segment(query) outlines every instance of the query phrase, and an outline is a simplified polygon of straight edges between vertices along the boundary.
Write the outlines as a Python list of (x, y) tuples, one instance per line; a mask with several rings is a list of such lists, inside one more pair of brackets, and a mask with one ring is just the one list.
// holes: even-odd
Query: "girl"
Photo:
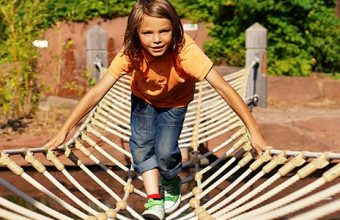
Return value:
[[(171, 3), (167, 0), (138, 0), (134, 6), (129, 17), (122, 49), (109, 66), (108, 71), (103, 77), (80, 101), (56, 136), (48, 142), (45, 146), (55, 149), (64, 142), (67, 135), (80, 119), (97, 104), (107, 91), (125, 74), (132, 74), (131, 87), (131, 135), (129, 143), (133, 158), (133, 166), (136, 172), (141, 173), (148, 200), (142, 217), (149, 219), (165, 219), (165, 214), (173, 211), (179, 206), (180, 198), (180, 185), (181, 181), (178, 175), (181, 170), (181, 155), (178, 145), (178, 140), (182, 129), (184, 118), (188, 105), (194, 96), (195, 82), (206, 79), (225, 100), (244, 122), (250, 134), (252, 146), (260, 153), (267, 145), (256, 123), (244, 102), (226, 81), (214, 70), (212, 61), (206, 56), (190, 37), (184, 34), (180, 19)], [(159, 182), (161, 183), (162, 196), (160, 195)]]

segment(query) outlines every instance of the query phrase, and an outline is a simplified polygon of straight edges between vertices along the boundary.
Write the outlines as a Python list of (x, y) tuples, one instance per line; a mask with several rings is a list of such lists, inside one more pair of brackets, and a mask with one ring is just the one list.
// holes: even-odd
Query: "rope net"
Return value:
[[(247, 130), (238, 117), (205, 80), (197, 84), (195, 98), (189, 106), (179, 143), (183, 154), (182, 195), (180, 208), (168, 215), (166, 219), (243, 219), (317, 219), (333, 215), (340, 215), (340, 178), (340, 153), (285, 151), (268, 149), (261, 155), (256, 155), (250, 144)], [(62, 154), (41, 148), (21, 149), (9, 149), (0, 152), (0, 218), (7, 219), (123, 219), (143, 219), (141, 215), (146, 198), (141, 177), (134, 172), (131, 165), (132, 158), (128, 146), (130, 131), (129, 121), (130, 113), (130, 98), (129, 77), (124, 77), (110, 90), (79, 126), (71, 139), (58, 149)], [(247, 68), (224, 77), (243, 98), (245, 95), (245, 85), (251, 68)]]

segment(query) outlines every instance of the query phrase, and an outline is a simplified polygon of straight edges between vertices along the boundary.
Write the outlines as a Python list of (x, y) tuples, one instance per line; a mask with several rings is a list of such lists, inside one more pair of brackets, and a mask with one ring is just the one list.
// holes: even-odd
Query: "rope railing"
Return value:
[[(203, 219), (275, 219), (285, 216), (297, 216), (292, 219), (312, 219), (312, 215), (323, 216), (340, 211), (339, 199), (340, 152), (317, 152), (280, 150), (269, 148), (261, 155), (256, 155), (250, 144), (247, 130), (239, 118), (205, 80), (197, 84), (194, 102), (189, 105), (179, 143), (181, 149), (186, 150), (187, 161), (183, 161), (182, 181), (183, 185), (181, 206), (166, 218), (170, 220)], [(4, 189), (30, 204), (32, 210), (7, 199), (5, 195), (0, 195), (0, 218), (11, 219), (140, 219), (143, 208), (138, 203), (143, 204), (146, 197), (142, 184), (142, 178), (132, 170), (132, 155), (127, 147), (130, 134), (130, 99), (129, 76), (118, 81), (88, 115), (68, 141), (57, 149), (63, 155), (59, 158), (55, 153), (43, 147), (2, 150), (0, 154), (0, 166), (6, 167), (12, 178), (0, 177), (0, 190)], [(244, 99), (245, 87), (250, 69), (248, 68), (223, 76)], [(313, 174), (321, 171), (320, 177), (292, 192), (289, 189)], [(81, 183), (74, 174), (75, 168), (87, 181)], [(106, 199), (101, 198), (92, 189), (97, 189)], [(320, 207), (310, 208), (320, 201), (324, 202)], [(326, 202), (332, 195), (339, 200)], [(285, 196), (277, 197), (282, 192), (286, 192)], [(35, 189), (35, 194), (26, 188)], [(25, 190), (22, 186), (22, 180), (26, 185)], [(69, 167), (64, 164), (75, 164)], [(39, 174), (33, 177), (32, 172)], [(2, 167), (0, 173), (6, 171)], [(44, 178), (44, 185), (40, 184)], [(304, 213), (299, 213), (304, 208)]]

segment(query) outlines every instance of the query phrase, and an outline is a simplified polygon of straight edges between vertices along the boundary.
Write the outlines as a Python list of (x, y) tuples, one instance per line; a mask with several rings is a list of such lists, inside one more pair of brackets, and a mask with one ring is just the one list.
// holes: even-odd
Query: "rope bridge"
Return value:
[[(179, 143), (183, 154), (182, 191), (181, 207), (169, 215), (166, 219), (208, 219), (267, 219), (290, 218), (295, 220), (323, 218), (331, 214), (340, 216), (340, 162), (340, 153), (303, 152), (268, 149), (261, 155), (256, 155), (250, 144), (246, 128), (238, 117), (205, 80), (197, 84), (195, 98), (189, 106)], [(12, 175), (0, 175), (0, 190), (6, 192), (0, 199), (0, 218), (21, 220), (32, 219), (48, 220), (53, 219), (67, 220), (72, 219), (143, 219), (141, 215), (146, 196), (141, 177), (134, 172), (131, 165), (132, 158), (128, 146), (130, 131), (129, 121), (130, 115), (130, 98), (129, 77), (124, 77), (112, 88), (89, 114), (69, 141), (59, 148), (62, 156), (43, 148), (19, 149), (4, 150), (0, 152), (0, 174), (10, 173)], [(245, 97), (245, 85), (251, 68), (247, 68), (224, 77), (241, 96)]]

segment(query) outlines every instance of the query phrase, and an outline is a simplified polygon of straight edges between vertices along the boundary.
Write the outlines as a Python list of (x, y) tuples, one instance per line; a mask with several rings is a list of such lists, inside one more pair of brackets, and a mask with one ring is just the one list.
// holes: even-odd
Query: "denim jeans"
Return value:
[(160, 173), (164, 178), (169, 179), (174, 178), (182, 169), (181, 165), (182, 156), (179, 148), (178, 141), (182, 129), (187, 107), (171, 108), (161, 108), (155, 107), (147, 103), (143, 100), (131, 94), (131, 135), (129, 143), (133, 159), (133, 167), (138, 174), (158, 167)]

